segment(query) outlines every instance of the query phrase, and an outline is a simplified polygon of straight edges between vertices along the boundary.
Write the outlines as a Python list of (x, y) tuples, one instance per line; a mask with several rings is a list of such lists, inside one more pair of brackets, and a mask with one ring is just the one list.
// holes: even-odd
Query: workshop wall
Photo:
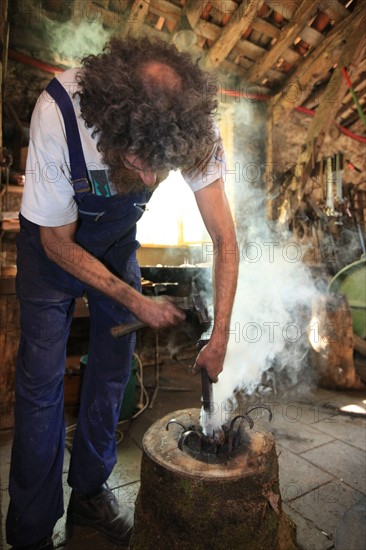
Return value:
[[(322, 265), (328, 273), (333, 274), (337, 272), (343, 267), (359, 259), (362, 254), (362, 250), (356, 224), (357, 221), (364, 235), (366, 230), (366, 185), (365, 171), (366, 167), (365, 144), (345, 135), (334, 125), (326, 137), (314, 167), (305, 187), (303, 199), (290, 224), (293, 236), (304, 249), (304, 261), (312, 265)], [(296, 160), (305, 146), (308, 129), (312, 118), (303, 114), (293, 111), (286, 119), (272, 126), (273, 158), (271, 179), (268, 190), (268, 199), (271, 203), (273, 219), (279, 219), (284, 208), (285, 192), (296, 167)], [(344, 167), (342, 174), (343, 202), (335, 205), (335, 216), (327, 215), (326, 202), (326, 194), (325, 159), (339, 153), (343, 153)], [(361, 121), (352, 126), (352, 133), (358, 136), (364, 136), (364, 127)]]

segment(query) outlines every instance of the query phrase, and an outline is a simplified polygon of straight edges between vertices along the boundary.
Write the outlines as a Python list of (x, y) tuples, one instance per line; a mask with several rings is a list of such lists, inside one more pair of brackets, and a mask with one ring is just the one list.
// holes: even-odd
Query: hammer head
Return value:
[(211, 322), (206, 301), (203, 294), (194, 287), (190, 296), (182, 297), (177, 296), (177, 297), (172, 296), (168, 297), (175, 305), (183, 310), (186, 315), (186, 319), (183, 324), (184, 330), (193, 341), (197, 341), (201, 336), (205, 332), (210, 328)]

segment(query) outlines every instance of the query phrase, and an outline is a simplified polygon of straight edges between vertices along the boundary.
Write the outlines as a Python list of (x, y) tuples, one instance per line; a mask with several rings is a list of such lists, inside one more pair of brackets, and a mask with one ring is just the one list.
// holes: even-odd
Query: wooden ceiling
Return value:
[[(363, 110), (366, 110), (366, 57), (365, 50), (366, 0), (144, 0), (97, 0), (85, 2), (66, 2), (62, 0), (22, 0), (22, 6), (26, 3), (35, 5), (54, 21), (62, 9), (63, 20), (71, 19), (75, 22), (83, 16), (90, 21), (98, 20), (108, 32), (119, 35), (129, 32), (136, 34), (147, 34), (173, 41), (178, 31), (189, 26), (195, 32), (196, 40), (193, 51), (204, 68), (218, 70), (223, 78), (224, 86), (243, 96), (259, 95), (267, 97), (272, 106), (280, 107), (281, 116), (296, 105), (315, 110), (321, 101), (338, 101), (337, 122), (348, 129), (361, 118), (347, 85), (340, 99), (338, 91), (327, 87), (335, 68), (341, 62), (353, 36), (352, 46), (355, 55), (348, 55), (347, 70), (351, 79), (353, 88)], [(15, 28), (12, 42), (14, 48), (19, 49), (19, 39)], [(32, 55), (38, 56), (33, 47)]]

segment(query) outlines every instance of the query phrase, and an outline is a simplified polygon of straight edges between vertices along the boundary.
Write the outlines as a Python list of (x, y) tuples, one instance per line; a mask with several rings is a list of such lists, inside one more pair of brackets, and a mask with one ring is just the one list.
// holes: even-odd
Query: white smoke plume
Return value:
[(47, 45), (48, 49), (52, 52), (55, 62), (71, 67), (78, 67), (81, 59), (86, 55), (100, 53), (111, 34), (103, 27), (102, 23), (98, 20), (89, 21), (84, 19), (77, 23), (72, 21), (66, 22), (56, 22), (51, 20), (44, 16), (40, 23), (42, 35)]
[(226, 421), (226, 413), (232, 409), (236, 402), (235, 393), (239, 391), (252, 395), (261, 386), (263, 374), (270, 369), (277, 375), (285, 375), (289, 386), (295, 386), (304, 374), (304, 361), (308, 347), (307, 324), (310, 319), (311, 302), (317, 293), (309, 268), (302, 262), (303, 251), (297, 243), (292, 240), (289, 232), (276, 229), (266, 220), (265, 209), (265, 199), (263, 190), (246, 187), (245, 206), (242, 217), (246, 224), (237, 233), (244, 235), (239, 243), (240, 258), (238, 286), (231, 321), (229, 342), (223, 370), (219, 377), (219, 382), (213, 385), (213, 413), (207, 416), (202, 410), (201, 423), (205, 433), (209, 435)]

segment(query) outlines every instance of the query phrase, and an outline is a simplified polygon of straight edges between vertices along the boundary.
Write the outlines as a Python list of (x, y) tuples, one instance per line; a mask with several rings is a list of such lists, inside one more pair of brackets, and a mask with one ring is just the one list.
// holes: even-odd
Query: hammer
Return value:
[[(189, 297), (180, 297), (170, 296), (166, 298), (181, 309), (187, 313), (188, 320), (197, 321), (200, 326), (201, 334), (210, 327), (210, 320), (205, 302), (200, 292), (195, 292)], [(118, 325), (111, 328), (111, 334), (115, 337), (119, 337), (124, 336), (130, 333), (147, 326), (147, 324), (141, 321), (137, 320), (130, 323)], [(151, 297), (151, 299), (161, 299), (157, 298)]]

